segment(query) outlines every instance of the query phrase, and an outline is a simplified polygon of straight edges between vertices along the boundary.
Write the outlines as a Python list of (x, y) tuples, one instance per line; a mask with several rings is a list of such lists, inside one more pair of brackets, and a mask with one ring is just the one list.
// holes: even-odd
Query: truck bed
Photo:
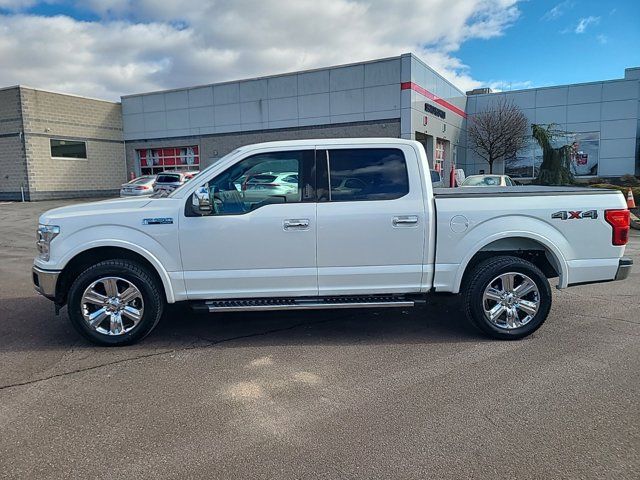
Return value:
[(453, 188), (434, 188), (434, 197), (451, 198), (462, 198), (496, 196), (509, 197), (550, 196), (581, 195), (591, 195), (619, 193), (617, 190), (585, 187), (547, 186), (529, 185), (525, 186), (499, 187), (475, 187)]

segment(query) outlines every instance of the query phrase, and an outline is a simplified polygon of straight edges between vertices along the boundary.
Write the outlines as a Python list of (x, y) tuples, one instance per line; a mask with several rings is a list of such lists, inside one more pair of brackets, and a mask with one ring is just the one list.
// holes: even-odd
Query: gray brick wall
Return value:
[(14, 87), (0, 90), (0, 200), (16, 200), (21, 198), (20, 187), (28, 188), (27, 170), (21, 134), (22, 130), (22, 122), (20, 110), (20, 96), (18, 87)]
[[(37, 200), (51, 198), (65, 198), (77, 196), (100, 196), (113, 195), (126, 179), (122, 133), (121, 106), (116, 103), (48, 92), (21, 87), (20, 92), (24, 125), (24, 138), (31, 200)], [(50, 142), (51, 138), (85, 141), (87, 146), (87, 159), (59, 159), (51, 157)]]
[(323, 138), (387, 137), (400, 138), (400, 119), (396, 119), (305, 127), (245, 132), (228, 134), (220, 134), (142, 141), (126, 141), (127, 171), (138, 173), (135, 168), (136, 157), (135, 150), (140, 149), (177, 146), (198, 145), (200, 149), (201, 168), (205, 168), (214, 161), (241, 146), (263, 142), (285, 140)]

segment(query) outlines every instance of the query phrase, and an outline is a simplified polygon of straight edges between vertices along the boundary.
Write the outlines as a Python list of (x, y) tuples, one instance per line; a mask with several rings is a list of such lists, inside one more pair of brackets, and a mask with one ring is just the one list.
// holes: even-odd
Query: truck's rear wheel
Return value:
[(68, 297), (68, 313), (73, 326), (82, 336), (95, 343), (107, 346), (115, 346), (131, 344), (140, 340), (150, 333), (160, 320), (165, 302), (156, 278), (142, 266), (129, 260), (107, 260), (90, 267), (80, 274), (71, 286)]
[(498, 256), (480, 263), (474, 267), (465, 280), (463, 291), (465, 313), (472, 324), (491, 337), (499, 339), (519, 339), (531, 334), (543, 324), (549, 314), (552, 298), (551, 289), (548, 281), (540, 269), (532, 263), (518, 257), (508, 256)]

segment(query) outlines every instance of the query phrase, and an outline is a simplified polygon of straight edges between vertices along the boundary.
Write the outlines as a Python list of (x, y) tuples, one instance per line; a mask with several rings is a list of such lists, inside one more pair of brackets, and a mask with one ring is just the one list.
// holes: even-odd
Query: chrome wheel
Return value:
[(120, 277), (103, 277), (93, 282), (85, 289), (81, 301), (81, 310), (84, 320), (90, 328), (102, 334), (115, 336), (124, 334), (132, 330), (141, 321), (144, 311), (144, 305), (141, 291), (133, 283)]
[(526, 275), (516, 272), (508, 272), (495, 277), (484, 290), (482, 302), (485, 316), (494, 326), (502, 329), (511, 330), (524, 326), (534, 318), (540, 306), (540, 292), (534, 281)]

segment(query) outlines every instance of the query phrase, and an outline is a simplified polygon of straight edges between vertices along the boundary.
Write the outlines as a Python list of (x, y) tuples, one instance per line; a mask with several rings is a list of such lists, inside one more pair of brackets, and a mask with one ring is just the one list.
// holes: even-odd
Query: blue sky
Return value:
[(640, 66), (640, 0), (603, 1), (587, 0), (266, 0), (0, 0), (0, 87), (15, 84), (117, 100), (120, 95), (273, 74), (361, 61), (413, 52), (463, 90), (484, 86), (502, 90), (621, 78), (625, 67)]
[(585, 0), (551, 1), (532, 0), (519, 4), (520, 17), (502, 36), (489, 39), (473, 39), (463, 44), (457, 54), (469, 67), (473, 78), (505, 82), (504, 89), (508, 89), (511, 81), (513, 89), (520, 88), (523, 81), (536, 86), (553, 85), (621, 78), (624, 73), (624, 68), (640, 66), (640, 0), (605, 1)]

